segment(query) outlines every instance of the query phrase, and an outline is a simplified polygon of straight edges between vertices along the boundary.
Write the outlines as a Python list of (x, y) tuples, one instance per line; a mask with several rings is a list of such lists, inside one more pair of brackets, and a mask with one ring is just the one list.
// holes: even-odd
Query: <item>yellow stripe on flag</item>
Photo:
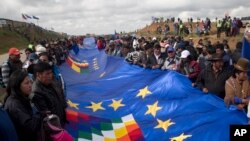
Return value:
[(118, 141), (116, 139), (108, 138), (104, 138), (104, 141)]
[(124, 127), (114, 130), (116, 138), (120, 138), (128, 134), (128, 133), (125, 127)]
[(73, 63), (72, 62), (72, 66), (71, 66), (73, 70), (74, 70), (79, 73), (80, 73), (80, 68)]
[(132, 125), (137, 123), (133, 120), (131, 121), (125, 122), (126, 127), (127, 126)]

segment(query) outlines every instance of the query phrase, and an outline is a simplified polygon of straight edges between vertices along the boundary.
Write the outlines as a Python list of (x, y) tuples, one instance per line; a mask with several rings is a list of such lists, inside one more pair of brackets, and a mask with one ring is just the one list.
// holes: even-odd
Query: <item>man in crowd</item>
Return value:
[(173, 70), (178, 71), (179, 69), (179, 65), (180, 61), (179, 58), (176, 57), (174, 48), (170, 46), (169, 48), (168, 46), (167, 53), (167, 58), (166, 58), (164, 63), (161, 69), (164, 70)]
[(180, 65), (180, 73), (181, 73), (188, 77), (192, 83), (192, 85), (194, 85), (197, 78), (201, 70), (198, 62), (193, 59), (193, 57), (188, 50), (185, 50), (181, 52), (181, 57), (180, 55), (181, 60)]
[(10, 48), (8, 52), (9, 56), (8, 60), (3, 63), (1, 68), (3, 83), (4, 81), (4, 85), (6, 88), (9, 80), (10, 75), (16, 70), (21, 69), (22, 69), (22, 63), (20, 59), (20, 54), (21, 54), (19, 50), (17, 48), (13, 47), (11, 48)]
[(225, 83), (227, 79), (232, 75), (231, 71), (224, 67), (223, 66), (224, 64), (222, 56), (219, 54), (213, 54), (209, 61), (211, 61), (211, 65), (203, 70), (202, 70), (197, 79), (196, 83), (197, 87), (201, 89), (204, 93), (211, 93), (223, 99), (224, 99), (225, 95)]

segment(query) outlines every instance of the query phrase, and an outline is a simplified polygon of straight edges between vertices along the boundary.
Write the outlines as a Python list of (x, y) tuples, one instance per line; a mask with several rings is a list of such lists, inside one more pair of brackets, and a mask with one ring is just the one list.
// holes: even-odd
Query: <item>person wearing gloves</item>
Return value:
[(248, 118), (250, 118), (249, 108), (250, 92), (250, 83), (247, 73), (249, 70), (248, 68), (249, 64), (249, 60), (245, 58), (240, 58), (234, 66), (234, 72), (232, 76), (226, 81), (225, 88), (226, 95), (224, 99), (225, 104), (228, 106), (231, 104), (232, 104), (236, 105), (239, 110), (247, 110), (247, 106), (248, 108)]

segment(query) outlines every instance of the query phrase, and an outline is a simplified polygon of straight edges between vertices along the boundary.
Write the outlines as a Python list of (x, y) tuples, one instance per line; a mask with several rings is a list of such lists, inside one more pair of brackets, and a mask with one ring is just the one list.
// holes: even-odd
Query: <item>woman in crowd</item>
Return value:
[(42, 119), (43, 119), (42, 115), (37, 112), (34, 107), (31, 106), (29, 97), (31, 93), (31, 91), (32, 85), (27, 73), (21, 70), (16, 70), (10, 77), (10, 79), (8, 83), (7, 92), (8, 95), (4, 104), (4, 109), (6, 110), (10, 117), (15, 127), (19, 140), (20, 141), (37, 141), (39, 132), (41, 127)]

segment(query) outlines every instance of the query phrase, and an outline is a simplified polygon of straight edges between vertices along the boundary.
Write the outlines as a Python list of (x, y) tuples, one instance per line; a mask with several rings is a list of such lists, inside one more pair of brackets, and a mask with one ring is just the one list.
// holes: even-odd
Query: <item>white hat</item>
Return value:
[(157, 38), (155, 37), (153, 37), (152, 40), (157, 40)]
[(37, 45), (36, 48), (36, 54), (38, 55), (43, 52), (46, 52), (46, 48), (41, 45)]
[(179, 58), (187, 58), (190, 54), (191, 53), (187, 50), (183, 50), (181, 53), (181, 57)]

